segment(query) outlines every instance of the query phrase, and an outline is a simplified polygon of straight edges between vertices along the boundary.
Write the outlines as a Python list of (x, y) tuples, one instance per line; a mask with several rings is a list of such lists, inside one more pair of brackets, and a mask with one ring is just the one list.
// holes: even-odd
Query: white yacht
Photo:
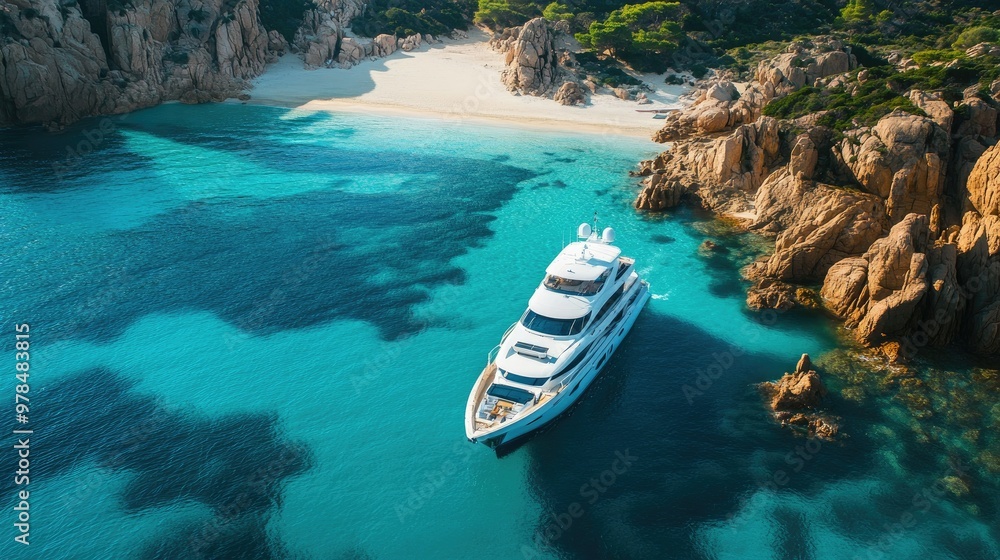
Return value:
[(483, 443), (493, 448), (510, 443), (555, 419), (583, 394), (627, 334), (649, 297), (648, 285), (635, 272), (633, 259), (621, 256), (621, 250), (613, 245), (616, 233), (609, 227), (598, 235), (596, 216), (593, 228), (585, 222), (578, 227), (578, 241), (567, 245), (546, 269), (546, 276), (533, 294), (521, 319), (508, 328), (501, 341), (488, 355), (486, 365), (469, 396), (466, 412), (466, 434), (470, 441)]

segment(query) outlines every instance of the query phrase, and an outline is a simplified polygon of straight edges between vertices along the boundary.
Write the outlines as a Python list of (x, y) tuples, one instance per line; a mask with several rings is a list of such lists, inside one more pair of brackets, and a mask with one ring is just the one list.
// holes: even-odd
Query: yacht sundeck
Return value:
[(619, 248), (613, 246), (615, 231), (607, 227), (598, 235), (595, 216), (594, 228), (585, 222), (578, 227), (578, 241), (567, 245), (546, 269), (546, 276), (533, 294), (521, 319), (508, 328), (500, 343), (488, 353), (487, 362), (468, 399), (465, 422), (467, 438), (495, 448), (503, 444), (509, 444), (546, 424), (570, 407), (593, 381), (629, 331), (649, 296), (648, 284), (637, 277), (633, 259), (622, 256)]

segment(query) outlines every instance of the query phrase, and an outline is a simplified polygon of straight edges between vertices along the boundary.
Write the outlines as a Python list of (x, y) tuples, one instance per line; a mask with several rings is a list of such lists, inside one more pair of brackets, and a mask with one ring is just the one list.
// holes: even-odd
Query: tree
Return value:
[(875, 12), (875, 8), (871, 0), (849, 0), (847, 4), (841, 11), (841, 16), (845, 22), (857, 22), (870, 20)]
[(543, 11), (543, 17), (551, 21), (556, 21), (563, 20), (567, 21), (571, 20), (575, 16), (567, 5), (556, 2), (549, 3)]
[(608, 51), (612, 56), (617, 57), (630, 46), (632, 39), (632, 32), (624, 22), (609, 21), (591, 23), (588, 33), (576, 34), (577, 39), (586, 47), (599, 51)]
[(527, 14), (517, 9), (507, 0), (479, 0), (478, 5), (479, 9), (476, 12), (474, 17), (476, 22), (497, 29), (519, 25), (529, 19)]
[(599, 51), (604, 51), (631, 64), (638, 69), (660, 71), (667, 66), (666, 56), (677, 47), (684, 36), (679, 21), (683, 16), (680, 3), (657, 1), (640, 4), (630, 4), (611, 12), (605, 21), (596, 21), (590, 24), (588, 32), (577, 34), (577, 39), (586, 47)]

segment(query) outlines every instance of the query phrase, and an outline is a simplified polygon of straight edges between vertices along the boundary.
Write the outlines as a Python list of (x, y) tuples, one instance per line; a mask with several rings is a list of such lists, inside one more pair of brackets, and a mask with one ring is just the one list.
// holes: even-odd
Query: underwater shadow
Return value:
[[(568, 558), (703, 558), (691, 530), (698, 524), (712, 522), (725, 523), (739, 510), (743, 500), (758, 489), (802, 493), (816, 492), (825, 483), (857, 475), (872, 464), (870, 443), (862, 436), (845, 442), (827, 443), (800, 464), (793, 454), (807, 442), (774, 424), (754, 383), (767, 371), (769, 378), (778, 378), (790, 365), (769, 355), (749, 353), (732, 354), (730, 344), (684, 321), (646, 311), (641, 315), (632, 331), (600, 377), (570, 413), (524, 447), (530, 455), (529, 481), (544, 513), (537, 520), (536, 549), (552, 548)], [(789, 515), (776, 521), (793, 536), (803, 531), (799, 519)], [(563, 529), (558, 521), (579, 508), (584, 512)], [(696, 380), (701, 372), (720, 372), (701, 386)], [(785, 471), (786, 477), (775, 478), (777, 471)]]
[[(125, 513), (138, 514), (148, 510), (191, 501), (206, 505), (212, 516), (191, 522), (185, 531), (179, 532), (172, 527), (150, 536), (149, 549), (141, 558), (203, 557), (208, 558), (280, 558), (270, 552), (282, 548), (266, 531), (267, 517), (280, 506), (286, 480), (310, 469), (313, 453), (302, 443), (289, 440), (280, 427), (276, 413), (245, 413), (208, 418), (192, 410), (167, 407), (154, 397), (134, 391), (135, 382), (105, 368), (90, 369), (37, 389), (42, 406), (32, 411), (44, 428), (31, 435), (31, 483), (44, 485), (48, 481), (75, 471), (80, 473), (71, 493), (62, 497), (68, 515), (91, 514), (93, 499), (109, 492), (123, 473), (132, 474), (117, 498)], [(16, 471), (16, 454), (5, 454), (0, 463), (9, 472)], [(12, 477), (1, 484), (6, 496), (16, 495)]]

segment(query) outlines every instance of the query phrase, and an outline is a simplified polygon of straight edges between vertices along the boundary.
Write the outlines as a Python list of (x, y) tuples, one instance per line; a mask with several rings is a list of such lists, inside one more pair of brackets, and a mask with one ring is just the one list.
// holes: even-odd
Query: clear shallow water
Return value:
[[(752, 385), (790, 369), (801, 351), (819, 355), (836, 345), (825, 321), (790, 314), (761, 318), (745, 313), (737, 266), (751, 256), (725, 228), (687, 211), (652, 219), (633, 212), (634, 181), (624, 173), (659, 146), (623, 138), (535, 133), (429, 121), (308, 113), (240, 105), (171, 106), (118, 118), (90, 154), (76, 160), (65, 151), (96, 135), (99, 119), (55, 136), (28, 131), (3, 132), (0, 175), (0, 319), (32, 325), (32, 543), (28, 549), (0, 539), (3, 558), (189, 558), (199, 550), (208, 558), (795, 558), (998, 557), (995, 511), (970, 512), (967, 503), (938, 497), (898, 534), (891, 526), (913, 507), (911, 497), (943, 476), (940, 461), (914, 461), (922, 452), (902, 435), (848, 419), (846, 441), (794, 453), (805, 443), (771, 424)], [(466, 398), (490, 348), (521, 312), (548, 261), (596, 209), (651, 284), (654, 297), (594, 387), (569, 415), (504, 459), (464, 441), (462, 415)], [(708, 237), (729, 251), (706, 256), (697, 249)], [(0, 499), (11, 508), (15, 487), (5, 474)], [(0, 468), (13, 473), (13, 454), (4, 454)]]

